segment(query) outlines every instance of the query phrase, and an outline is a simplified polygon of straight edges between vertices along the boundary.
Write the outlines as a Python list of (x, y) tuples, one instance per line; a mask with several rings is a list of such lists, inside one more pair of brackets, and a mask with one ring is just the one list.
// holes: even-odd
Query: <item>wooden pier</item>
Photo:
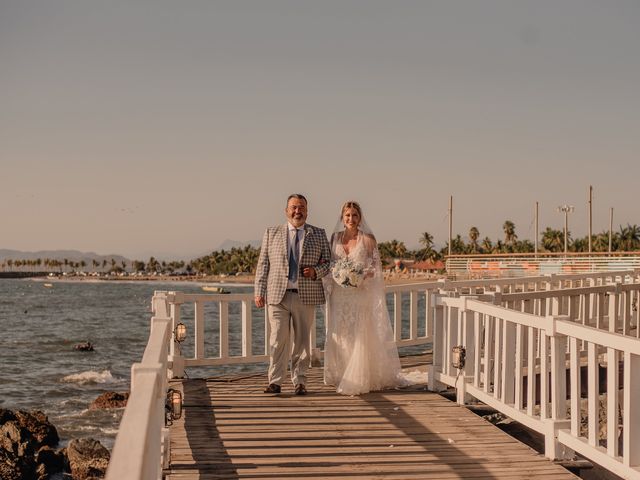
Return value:
[[(309, 373), (308, 396), (295, 396), (291, 384), (283, 385), (283, 392), (278, 397), (261, 393), (267, 383), (265, 374), (171, 381), (171, 386), (182, 390), (184, 397), (183, 416), (171, 426), (171, 462), (164, 474), (169, 480), (198, 479), (296, 479), (300, 478), (361, 479), (451, 479), (462, 478), (485, 479), (568, 479), (577, 477), (463, 407), (437, 394), (426, 391), (425, 384), (394, 390), (351, 397), (336, 394), (334, 388), (323, 385), (321, 368), (312, 368)], [(409, 357), (401, 359), (406, 372), (424, 367), (425, 357)]]

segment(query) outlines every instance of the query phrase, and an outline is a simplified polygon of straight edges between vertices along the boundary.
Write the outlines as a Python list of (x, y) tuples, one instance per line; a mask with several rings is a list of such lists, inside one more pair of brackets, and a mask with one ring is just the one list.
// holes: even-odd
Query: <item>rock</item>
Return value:
[(94, 351), (94, 347), (92, 343), (88, 341), (86, 342), (81, 343), (74, 345), (74, 349), (78, 351)]
[(43, 448), (49, 450), (58, 443), (59, 439), (56, 429), (42, 412), (38, 411), (29, 412), (0, 409), (0, 478), (8, 480), (26, 478), (46, 478), (40, 476), (49, 471), (48, 466), (49, 460), (56, 456), (55, 452), (51, 453), (45, 451), (39, 458), (48, 460), (42, 468), (38, 464), (38, 454)]
[(25, 457), (20, 457), (0, 447), (0, 479), (5, 480), (20, 480), (34, 477), (36, 467), (34, 462)]
[(123, 408), (126, 406), (129, 395), (129, 393), (127, 392), (120, 393), (116, 392), (105, 392), (98, 397), (93, 401), (89, 407), (90, 410), (101, 409)]
[(69, 444), (66, 450), (72, 477), (75, 480), (85, 480), (91, 477), (104, 478), (110, 457), (109, 451), (96, 440), (90, 438), (86, 439), (73, 439)]
[(56, 428), (49, 422), (47, 417), (43, 412), (39, 411), (25, 412), (27, 411), (16, 411), (15, 415), (21, 427), (27, 429), (35, 439), (37, 443), (36, 447), (38, 448), (45, 445), (50, 446), (54, 446), (58, 444), (59, 438)]
[(38, 477), (45, 479), (56, 473), (64, 471), (67, 463), (65, 453), (63, 450), (56, 451), (48, 446), (43, 446), (36, 454), (35, 461), (38, 466), (37, 469)]

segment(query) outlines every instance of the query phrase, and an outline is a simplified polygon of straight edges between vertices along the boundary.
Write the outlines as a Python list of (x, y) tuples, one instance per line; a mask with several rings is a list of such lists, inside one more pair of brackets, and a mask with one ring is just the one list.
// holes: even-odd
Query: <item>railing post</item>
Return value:
[(169, 378), (183, 378), (184, 376), (185, 360), (180, 349), (180, 345), (175, 340), (175, 327), (181, 320), (181, 312), (180, 308), (183, 301), (183, 292), (170, 292), (167, 297), (170, 306), (171, 326), (171, 339), (169, 343), (169, 348), (170, 348), (168, 361), (169, 365), (168, 374)]
[[(462, 297), (462, 305), (458, 310), (458, 322), (457, 326), (458, 336), (458, 344), (463, 346), (466, 352), (464, 365), (457, 373), (456, 389), (457, 403), (463, 405), (470, 403), (474, 398), (466, 393), (466, 387), (468, 382), (473, 382), (475, 369), (475, 350), (473, 330), (475, 325), (474, 318), (474, 312), (468, 309), (467, 302), (470, 297)], [(471, 375), (466, 373), (471, 371)]]
[(394, 304), (394, 315), (393, 319), (394, 327), (394, 337), (395, 341), (400, 341), (402, 338), (402, 292), (393, 292)]
[[(242, 301), (242, 355), (246, 357), (251, 357), (253, 353), (252, 352), (252, 307), (251, 301)], [(315, 333), (315, 329), (316, 328), (312, 328), (312, 332)], [(312, 344), (312, 348), (316, 345)], [(315, 320), (314, 322), (314, 327), (315, 327)]]
[[(555, 333), (555, 323), (560, 319), (567, 320), (567, 317), (554, 317), (551, 319), (547, 319), (552, 321), (551, 331), (546, 331), (544, 336), (550, 338), (551, 369), (551, 407), (550, 418), (544, 420), (547, 426), (547, 430), (545, 433), (545, 456), (551, 459), (564, 459), (573, 457), (574, 453), (572, 450), (566, 447), (558, 441), (558, 430), (565, 429), (570, 429), (571, 425), (570, 421), (566, 419), (566, 364), (567, 338), (566, 336)], [(544, 381), (541, 375), (541, 384), (547, 380), (545, 375)]]
[(432, 391), (440, 391), (446, 387), (435, 378), (437, 373), (441, 373), (443, 370), (444, 355), (443, 346), (445, 342), (446, 334), (444, 330), (444, 307), (441, 300), (443, 293), (433, 293), (433, 300), (434, 319), (433, 324), (433, 345), (432, 364), (428, 366), (428, 388)]
[(194, 341), (195, 345), (194, 352), (194, 359), (201, 359), (205, 358), (204, 326), (204, 303), (200, 301), (196, 301), (194, 304), (194, 321), (195, 337)]
[(623, 458), (624, 465), (628, 467), (638, 467), (640, 464), (640, 430), (637, 425), (640, 425), (640, 356), (625, 352), (624, 359), (624, 389), (623, 412), (623, 443), (624, 447)]
[(415, 290), (410, 290), (410, 312), (409, 316), (410, 320), (409, 337), (411, 340), (415, 340), (418, 336), (418, 311), (417, 307), (418, 303), (418, 292)]
[(221, 300), (219, 303), (219, 351), (221, 359), (226, 359), (229, 355), (228, 343), (229, 323), (229, 305), (227, 301)]

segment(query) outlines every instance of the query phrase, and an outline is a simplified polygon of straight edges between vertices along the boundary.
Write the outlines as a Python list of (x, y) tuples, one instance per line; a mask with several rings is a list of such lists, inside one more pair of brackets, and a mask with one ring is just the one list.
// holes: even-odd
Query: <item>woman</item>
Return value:
[[(325, 286), (328, 296), (328, 320), (324, 362), (324, 373), (325, 383), (335, 385), (338, 393), (349, 395), (356, 395), (402, 384), (400, 363), (391, 328), (385, 298), (380, 258), (375, 238), (363, 220), (361, 207), (357, 202), (349, 201), (343, 205), (340, 219), (331, 239), (332, 262), (333, 266), (332, 274), (325, 276)], [(354, 275), (346, 275), (338, 269), (346, 262), (358, 272)]]

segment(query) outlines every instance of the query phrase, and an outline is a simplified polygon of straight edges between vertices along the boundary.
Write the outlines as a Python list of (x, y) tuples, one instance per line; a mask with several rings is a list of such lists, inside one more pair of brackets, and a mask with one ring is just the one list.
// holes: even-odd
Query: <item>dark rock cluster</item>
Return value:
[(129, 396), (129, 392), (118, 393), (120, 392), (106, 392), (97, 397), (91, 404), (89, 407), (90, 410), (102, 409), (121, 408), (125, 407)]
[(73, 439), (66, 449), (55, 449), (59, 441), (57, 430), (48, 420), (44, 412), (0, 409), (0, 478), (4, 480), (36, 479), (43, 480), (55, 474), (62, 473), (69, 474), (75, 480), (104, 477), (110, 456), (109, 451), (94, 439)]

